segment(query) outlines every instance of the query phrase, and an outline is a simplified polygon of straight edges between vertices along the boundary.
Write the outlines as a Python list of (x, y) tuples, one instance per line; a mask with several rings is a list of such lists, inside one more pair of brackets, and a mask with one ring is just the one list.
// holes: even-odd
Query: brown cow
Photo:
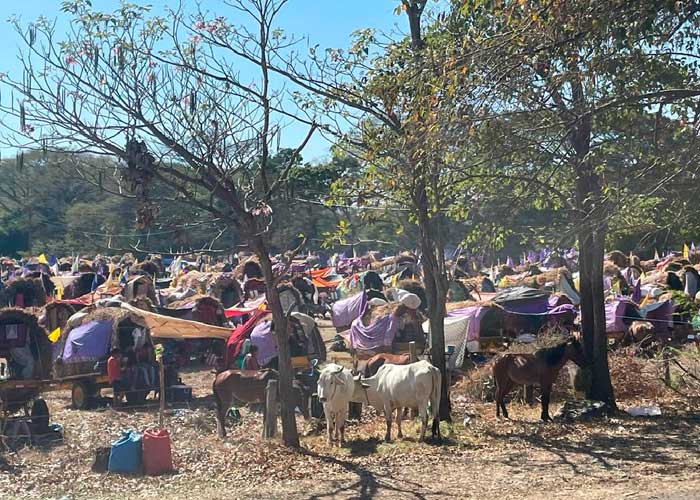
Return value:
[[(266, 369), (261, 371), (249, 370), (228, 370), (218, 373), (212, 387), (217, 406), (217, 430), (220, 438), (224, 438), (226, 434), (225, 425), (225, 417), (235, 400), (246, 404), (265, 403), (266, 397), (266, 388), (269, 381), (280, 379), (277, 370)], [(298, 381), (294, 381), (293, 400), (294, 405), (299, 408), (305, 418), (309, 419), (308, 404), (310, 393), (309, 389), (302, 385)]]

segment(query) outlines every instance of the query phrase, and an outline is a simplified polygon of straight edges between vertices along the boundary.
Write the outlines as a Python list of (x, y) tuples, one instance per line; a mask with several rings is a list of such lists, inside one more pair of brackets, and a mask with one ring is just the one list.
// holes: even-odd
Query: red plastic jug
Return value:
[(146, 430), (143, 435), (142, 441), (143, 445), (143, 464), (145, 473), (149, 475), (157, 475), (169, 472), (173, 469), (170, 439), (169, 432), (165, 429), (155, 428)]

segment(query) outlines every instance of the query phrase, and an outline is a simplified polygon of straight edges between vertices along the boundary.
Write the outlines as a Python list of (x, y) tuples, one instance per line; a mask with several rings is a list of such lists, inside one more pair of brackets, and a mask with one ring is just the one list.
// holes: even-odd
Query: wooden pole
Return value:
[(278, 380), (269, 380), (266, 389), (266, 396), (263, 431), (263, 439), (270, 439), (275, 437), (277, 430), (278, 402), (278, 398), (277, 394), (278, 390)]
[(412, 363), (418, 361), (417, 354), (416, 343), (415, 341), (411, 341), (409, 342), (409, 346), (410, 362)]
[(164, 415), (166, 399), (165, 382), (165, 376), (164, 363), (161, 357), (159, 364), (159, 371), (160, 393), (160, 397), (159, 420), (159, 427), (163, 429), (164, 421)]

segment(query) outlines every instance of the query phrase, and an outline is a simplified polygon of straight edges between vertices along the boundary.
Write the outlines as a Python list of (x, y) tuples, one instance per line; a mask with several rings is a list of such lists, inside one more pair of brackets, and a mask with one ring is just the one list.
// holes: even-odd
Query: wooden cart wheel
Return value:
[(78, 381), (73, 384), (71, 395), (72, 404), (75, 409), (87, 409), (90, 407), (97, 392), (95, 385), (89, 381)]

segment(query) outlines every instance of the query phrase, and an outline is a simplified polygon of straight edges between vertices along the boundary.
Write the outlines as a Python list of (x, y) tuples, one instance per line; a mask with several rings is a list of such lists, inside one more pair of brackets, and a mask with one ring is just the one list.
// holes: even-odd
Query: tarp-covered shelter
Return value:
[(46, 304), (47, 294), (41, 278), (30, 278), (18, 277), (7, 282), (5, 287), (0, 294), (0, 308), (5, 306), (22, 308), (31, 307), (41, 307)]
[(143, 274), (135, 277), (127, 282), (122, 293), (126, 301), (130, 302), (140, 297), (146, 297), (155, 304), (159, 303), (156, 296), (155, 285), (152, 276)]
[(69, 318), (83, 307), (81, 306), (77, 306), (62, 302), (50, 302), (44, 307), (43, 320), (43, 325), (49, 333), (50, 333), (59, 328), (64, 328)]
[(19, 380), (45, 380), (50, 377), (52, 364), (51, 355), (51, 345), (45, 329), (39, 326), (37, 317), (28, 311), (17, 308), (5, 308), (0, 311), (0, 356), (7, 361), (7, 383), (0, 382), (0, 409), (10, 413), (19, 409), (36, 397), (39, 393), (39, 386), (17, 387), (12, 381)]
[(54, 372), (58, 378), (95, 372), (96, 363), (107, 359), (111, 350), (118, 347), (124, 354), (138, 348), (151, 338), (148, 326), (141, 315), (145, 312), (127, 305), (120, 308), (115, 307), (95, 308), (88, 311), (75, 321), (70, 321), (68, 325), (61, 333), (58, 343), (58, 355), (54, 365)]
[(51, 372), (51, 344), (46, 330), (39, 325), (37, 316), (31, 312), (18, 308), (5, 308), (0, 310), (0, 357), (7, 359), (11, 379), (45, 379), (49, 377)]

